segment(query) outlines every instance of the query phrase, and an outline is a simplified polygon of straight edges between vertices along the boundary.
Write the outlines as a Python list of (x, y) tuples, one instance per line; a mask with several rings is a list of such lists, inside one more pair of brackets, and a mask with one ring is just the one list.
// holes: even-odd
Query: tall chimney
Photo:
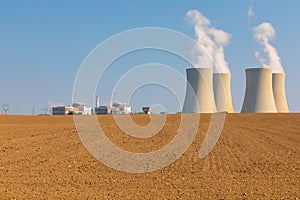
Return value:
[(96, 106), (98, 109), (99, 105), (100, 107), (99, 96), (96, 96)]
[(289, 111), (288, 105), (287, 103), (285, 91), (285, 74), (283, 73), (273, 73), (272, 76), (272, 81), (274, 98), (277, 109), (278, 112), (283, 113), (288, 113)]
[(277, 110), (274, 98), (272, 86), (272, 69), (270, 68), (248, 68), (250, 69), (246, 69), (246, 88), (244, 100), (241, 113), (242, 112), (259, 113), (273, 113), (277, 112)]
[(231, 75), (230, 73), (214, 73), (213, 76), (213, 84), (214, 96), (216, 104), (217, 112), (224, 112), (233, 113), (235, 112), (234, 109), (232, 102), (231, 89), (230, 85)]
[(187, 83), (186, 94), (182, 113), (212, 113), (216, 112), (216, 108), (215, 103), (213, 91), (213, 85), (212, 81), (213, 75), (213, 70), (210, 68), (188, 68), (187, 70), (186, 68), (187, 78)]

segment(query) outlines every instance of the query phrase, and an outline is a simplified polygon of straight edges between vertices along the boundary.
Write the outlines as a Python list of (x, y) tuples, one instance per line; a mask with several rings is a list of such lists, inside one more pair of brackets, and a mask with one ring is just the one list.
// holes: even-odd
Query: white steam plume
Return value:
[(230, 73), (227, 62), (225, 59), (224, 51), (224, 47), (228, 44), (231, 37), (231, 35), (221, 30), (216, 29), (212, 27), (210, 21), (202, 13), (197, 10), (189, 10), (186, 15), (188, 20), (194, 25), (194, 29), (198, 44), (200, 48), (198, 51), (200, 51), (200, 55), (197, 58), (194, 64), (197, 67), (210, 67), (214, 68), (214, 72), (221, 73)]
[(251, 0), (250, 2), (247, 15), (248, 21), (248, 26), (251, 31), (252, 29), (251, 24), (251, 20), (254, 15), (254, 10)]
[(252, 4), (250, 4), (248, 11), (248, 18), (249, 22), (250, 20), (254, 15), (254, 10)]
[(65, 105), (61, 102), (57, 103), (52, 101), (51, 99), (48, 103), (49, 108), (50, 107), (62, 106)]
[(262, 55), (260, 51), (256, 51), (254, 55), (255, 57), (261, 64), (264, 67), (272, 68), (274, 73), (284, 73), (284, 70), (281, 63), (281, 60), (275, 47), (271, 45), (269, 41), (275, 38), (275, 30), (271, 24), (265, 22), (261, 24), (254, 28), (254, 39), (258, 42), (263, 46), (263, 51), (266, 55)]

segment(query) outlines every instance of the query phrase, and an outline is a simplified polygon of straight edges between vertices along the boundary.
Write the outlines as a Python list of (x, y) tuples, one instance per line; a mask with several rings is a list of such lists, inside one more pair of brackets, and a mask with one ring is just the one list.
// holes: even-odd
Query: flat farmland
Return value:
[[(0, 115), (0, 199), (300, 199), (300, 114), (227, 114), (225, 123), (222, 133), (213, 150), (203, 159), (199, 159), (199, 150), (207, 132), (210, 121), (210, 115), (202, 115), (198, 127), (197, 134), (188, 150), (177, 160), (168, 166), (157, 171), (146, 173), (128, 173), (115, 170), (103, 164), (92, 156), (82, 143), (78, 135), (72, 116), (28, 116)], [(115, 144), (128, 151), (140, 153), (158, 150), (170, 142), (175, 135), (180, 123), (180, 115), (168, 115), (164, 128), (155, 136), (145, 139), (136, 138), (128, 135), (118, 128), (111, 115), (97, 117), (99, 123), (110, 140)], [(139, 125), (144, 126), (150, 122), (149, 115), (131, 115), (132, 119)]]

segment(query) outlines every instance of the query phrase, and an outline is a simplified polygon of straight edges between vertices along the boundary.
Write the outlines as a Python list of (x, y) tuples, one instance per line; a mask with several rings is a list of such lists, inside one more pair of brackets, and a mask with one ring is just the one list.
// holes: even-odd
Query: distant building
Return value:
[(95, 108), (95, 114), (97, 115), (101, 115), (108, 114), (108, 107), (106, 106), (99, 106)]
[(52, 107), (52, 115), (63, 115), (67, 114), (66, 109), (66, 107), (64, 106), (59, 106), (55, 107)]
[(73, 105), (71, 106), (62, 106), (52, 107), (52, 115), (71, 115), (75, 114), (90, 115), (92, 114), (92, 110), (91, 107), (87, 107), (84, 103), (73, 103)]
[(131, 106), (127, 106), (126, 103), (122, 102), (117, 102), (115, 97), (113, 103), (112, 101), (110, 106), (103, 106), (105, 105), (100, 106), (100, 103), (99, 96), (96, 96), (96, 105), (94, 109), (96, 115), (109, 114), (130, 114), (131, 112)]
[(122, 102), (113, 102), (111, 107), (110, 108), (111, 114), (130, 114), (131, 112), (131, 106), (127, 106), (126, 103)]
[(78, 108), (79, 109), (79, 113), (74, 113), (76, 114), (91, 115), (92, 113), (92, 109), (91, 107), (87, 107), (85, 103), (73, 103), (73, 105), (72, 105), (74, 108)]
[(151, 114), (151, 107), (142, 107), (143, 113), (146, 114)]

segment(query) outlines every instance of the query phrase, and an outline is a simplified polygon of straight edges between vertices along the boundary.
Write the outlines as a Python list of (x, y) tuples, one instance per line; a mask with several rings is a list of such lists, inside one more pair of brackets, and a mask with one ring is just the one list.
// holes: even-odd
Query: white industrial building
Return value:
[(87, 115), (91, 115), (92, 113), (92, 109), (91, 107), (87, 107), (86, 104), (82, 103), (73, 103), (73, 105), (71, 106), (62, 106), (52, 107), (52, 115), (71, 115), (76, 114)]
[(131, 112), (131, 106), (127, 106), (126, 103), (122, 102), (113, 102), (110, 108), (109, 108), (111, 112), (111, 114), (130, 114)]
[(94, 110), (96, 115), (109, 114), (131, 114), (131, 106), (127, 106), (127, 104), (123, 102), (116, 102), (116, 100), (115, 99), (113, 103), (112, 101), (110, 106), (106, 106), (102, 105), (100, 106), (99, 96), (96, 96), (96, 105)]

